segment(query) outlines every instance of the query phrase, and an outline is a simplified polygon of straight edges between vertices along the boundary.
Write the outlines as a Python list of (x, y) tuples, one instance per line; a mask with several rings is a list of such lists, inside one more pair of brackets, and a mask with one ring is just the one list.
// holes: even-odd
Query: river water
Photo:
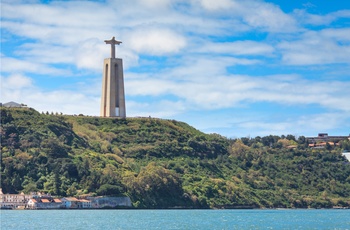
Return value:
[(51, 230), (60, 229), (101, 229), (105, 230), (112, 229), (219, 229), (350, 229), (350, 210), (1, 210), (1, 230), (14, 229), (47, 229)]

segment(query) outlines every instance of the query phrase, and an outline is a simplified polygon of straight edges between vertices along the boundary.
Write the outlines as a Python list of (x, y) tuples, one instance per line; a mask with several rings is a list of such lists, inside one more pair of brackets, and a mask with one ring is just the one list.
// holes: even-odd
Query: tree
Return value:
[(286, 138), (287, 140), (291, 140), (296, 141), (295, 136), (290, 134), (288, 134)]
[(30, 194), (32, 192), (37, 192), (38, 190), (35, 182), (30, 182), (24, 186), (23, 187), (22, 193), (23, 192), (25, 194)]
[(145, 167), (144, 167), (136, 177), (129, 176), (125, 182), (127, 183), (128, 189), (134, 196), (139, 197), (143, 197), (143, 201), (142, 205), (150, 207), (159, 207), (172, 205), (176, 205), (182, 198), (183, 193), (181, 181), (177, 174), (161, 166), (157, 166), (155, 162), (151, 162)]
[(328, 141), (326, 144), (326, 148), (327, 150), (331, 150), (332, 148), (332, 147)]
[(234, 144), (232, 144), (230, 153), (235, 156), (240, 156), (245, 153), (249, 151), (250, 148), (244, 144), (243, 143), (242, 141), (238, 139)]
[(96, 192), (97, 194), (98, 195), (120, 195), (122, 193), (123, 189), (121, 186), (108, 184), (105, 184), (101, 185), (99, 189), (98, 188)]
[(78, 186), (76, 182), (75, 182), (67, 189), (66, 194), (69, 196), (75, 196), (77, 193), (77, 188)]
[(56, 195), (60, 195), (60, 186), (61, 182), (58, 173), (54, 173), (54, 172), (50, 174), (45, 183), (44, 181), (44, 188), (45, 192)]
[(41, 146), (45, 149), (44, 150), (48, 155), (49, 156), (53, 158), (64, 158), (68, 156), (68, 153), (66, 147), (56, 139), (55, 138), (51, 138), (43, 141)]
[(306, 139), (305, 136), (299, 136), (298, 140), (298, 144), (305, 144), (306, 143)]

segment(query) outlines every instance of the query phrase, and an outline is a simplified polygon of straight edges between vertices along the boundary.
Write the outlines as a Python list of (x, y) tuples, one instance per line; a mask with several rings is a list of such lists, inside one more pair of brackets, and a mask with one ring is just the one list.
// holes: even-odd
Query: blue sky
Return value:
[(269, 1), (255, 0), (139, 0), (73, 1), (1, 0), (1, 102), (14, 101), (24, 103), (38, 111), (61, 112), (69, 114), (99, 115), (103, 58), (110, 57), (110, 46), (102, 42), (114, 36), (123, 42), (117, 49), (117, 56), (123, 59), (127, 117), (149, 116), (183, 121), (206, 133), (216, 133), (229, 137), (238, 137), (292, 134), (298, 136), (313, 136), (320, 132), (327, 132), (331, 135), (350, 135), (350, 1), (342, 0), (327, 1), (305, 0), (286, 1), (278, 0)]

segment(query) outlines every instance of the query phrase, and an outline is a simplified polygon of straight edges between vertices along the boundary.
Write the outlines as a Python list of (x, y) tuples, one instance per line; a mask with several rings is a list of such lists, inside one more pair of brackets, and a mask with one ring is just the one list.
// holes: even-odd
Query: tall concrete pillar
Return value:
[(100, 112), (100, 116), (105, 117), (119, 117), (126, 118), (125, 99), (124, 87), (123, 68), (122, 59), (119, 58), (115, 58), (115, 44), (120, 44), (120, 41), (116, 41), (114, 37), (110, 40), (105, 40), (106, 44), (111, 44), (111, 58), (104, 59), (103, 72), (102, 87), (101, 108)]

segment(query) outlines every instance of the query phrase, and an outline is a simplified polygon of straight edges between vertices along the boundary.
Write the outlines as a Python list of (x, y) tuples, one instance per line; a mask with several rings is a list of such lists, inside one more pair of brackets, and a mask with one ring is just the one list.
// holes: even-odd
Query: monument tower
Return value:
[(123, 70), (122, 59), (115, 57), (115, 46), (120, 44), (123, 42), (115, 40), (115, 36), (110, 40), (105, 40), (105, 44), (111, 44), (111, 57), (104, 59), (103, 71), (102, 86), (101, 108), (100, 112), (100, 116), (105, 117), (120, 117), (125, 118), (126, 116), (125, 102), (124, 85)]

